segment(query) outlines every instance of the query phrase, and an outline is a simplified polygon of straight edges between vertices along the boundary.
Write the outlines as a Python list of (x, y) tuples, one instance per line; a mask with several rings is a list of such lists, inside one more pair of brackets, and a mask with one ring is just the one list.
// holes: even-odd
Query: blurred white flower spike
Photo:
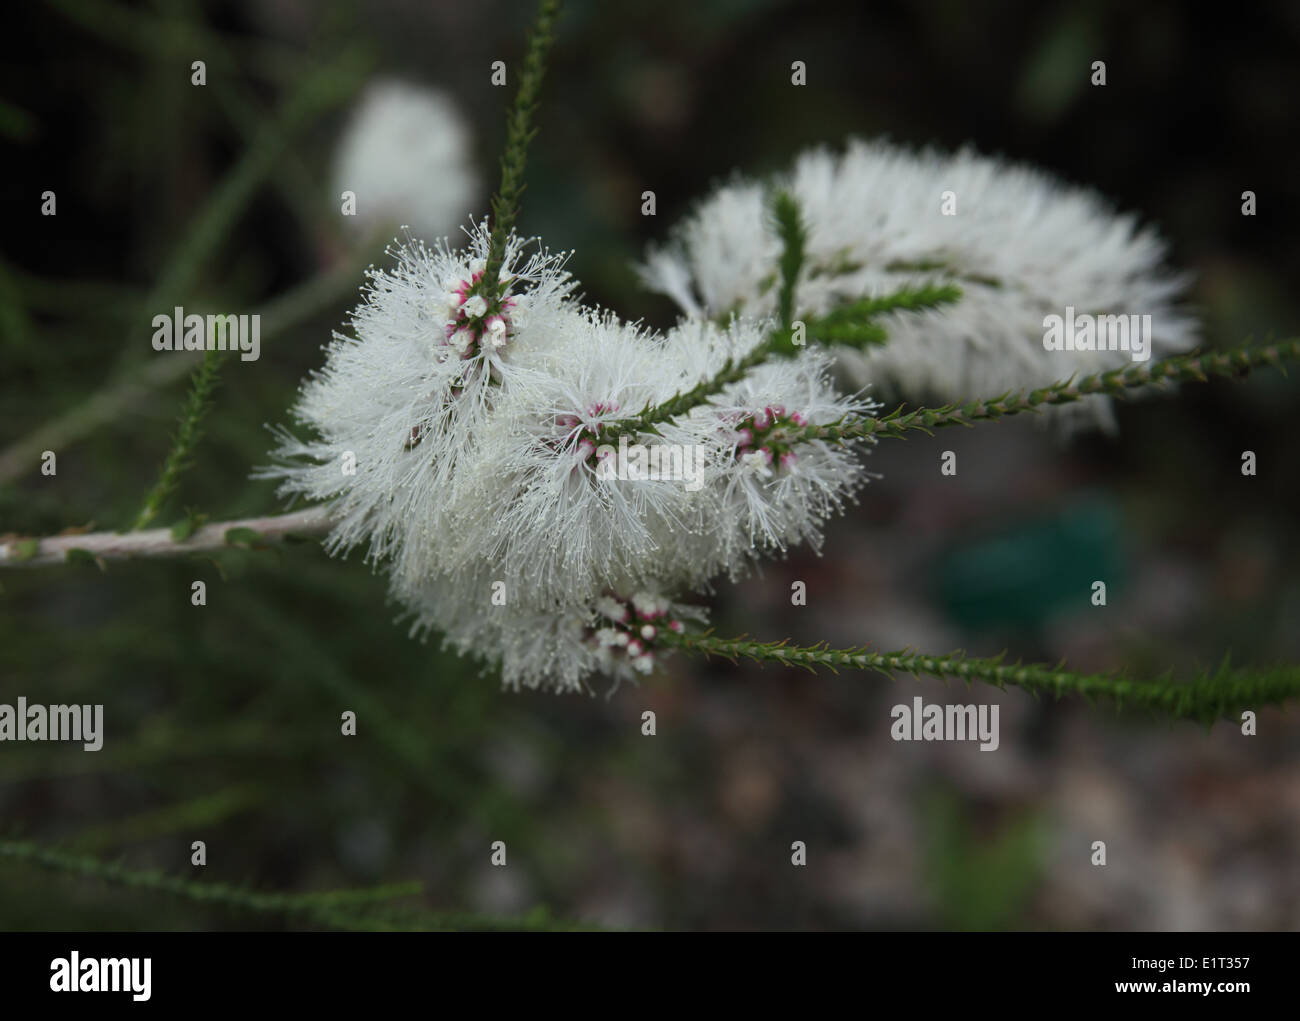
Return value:
[[(1090, 190), (1066, 185), (1042, 171), (964, 150), (953, 155), (904, 149), (886, 142), (851, 140), (843, 154), (820, 148), (803, 153), (779, 183), (793, 193), (808, 230), (807, 258), (798, 282), (797, 318), (824, 314), (844, 301), (890, 293), (927, 282), (953, 282), (962, 289), (961, 301), (918, 313), (894, 313), (880, 319), (889, 337), (885, 346), (836, 348), (837, 364), (853, 382), (899, 391), (914, 400), (955, 401), (1038, 387), (1071, 377), (1132, 364), (1127, 350), (1046, 350), (1047, 318), (1065, 316), (1067, 307), (1095, 315), (1150, 315), (1149, 358), (1189, 350), (1197, 341), (1196, 321), (1176, 304), (1187, 280), (1164, 269), (1165, 247), (1158, 235)], [(769, 184), (737, 177), (700, 202), (675, 230), (667, 246), (651, 248), (639, 270), (647, 287), (671, 297), (689, 317), (766, 316), (777, 307), (774, 266), (782, 245), (763, 209)], [(1051, 410), (1077, 424), (1111, 425), (1113, 417), (1107, 397)]]
[(452, 98), (443, 92), (391, 79), (381, 79), (370, 84), (362, 95), (341, 136), (336, 149), (333, 172), (334, 194), (348, 214), (342, 218), (351, 229), (365, 236), (407, 225), (414, 236), (429, 242), (452, 233), (478, 203), (481, 187), (472, 159), (473, 140), (467, 122)]

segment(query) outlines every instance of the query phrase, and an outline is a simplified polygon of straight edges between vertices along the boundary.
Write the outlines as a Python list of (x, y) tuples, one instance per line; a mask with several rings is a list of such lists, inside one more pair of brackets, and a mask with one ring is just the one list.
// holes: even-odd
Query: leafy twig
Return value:
[(1001, 658), (971, 658), (960, 652), (937, 656), (921, 655), (910, 650), (882, 653), (869, 651), (866, 647), (833, 650), (823, 643), (811, 646), (793, 646), (784, 641), (763, 642), (742, 638), (724, 639), (708, 634), (676, 634), (666, 631), (660, 636), (665, 643), (687, 650), (736, 660), (742, 657), (757, 661), (814, 669), (818, 667), (869, 670), (888, 675), (897, 672), (983, 682), (1002, 688), (1010, 685), (1036, 693), (1108, 698), (1119, 708), (1139, 708), (1181, 719), (1193, 719), (1208, 723), (1243, 709), (1278, 703), (1300, 696), (1300, 666), (1291, 665), (1262, 669), (1232, 669), (1226, 658), (1222, 666), (1187, 683), (1132, 680), (1116, 674), (1077, 674), (1058, 667), (1003, 662)]
[(498, 280), (504, 259), (506, 243), (517, 218), (520, 198), (524, 189), (524, 173), (528, 146), (535, 133), (532, 123), (545, 70), (545, 58), (553, 37), (554, 24), (560, 8), (560, 0), (541, 0), (536, 20), (528, 39), (526, 54), (520, 76), (520, 84), (512, 107), (507, 116), (506, 142), (500, 165), (502, 173), (500, 188), (491, 200), (492, 224), (488, 254), (483, 278), (495, 296), (498, 292)]
[(1170, 382), (1207, 381), (1211, 376), (1226, 377), (1244, 375), (1266, 363), (1283, 370), (1282, 361), (1300, 357), (1300, 337), (1270, 344), (1175, 356), (1143, 366), (1139, 364), (1051, 384), (1028, 392), (1009, 393), (993, 398), (903, 412), (901, 407), (886, 416), (875, 418), (849, 418), (832, 424), (805, 426), (798, 435), (801, 441), (822, 440), (834, 442), (865, 437), (905, 438), (912, 430), (928, 433), (933, 429), (985, 421), (1035, 411), (1044, 406), (1069, 404), (1091, 395), (1124, 396), (1129, 390)]
[[(742, 379), (752, 369), (775, 355), (791, 355), (797, 351), (792, 338), (793, 328), (788, 326), (774, 329), (765, 340), (744, 357), (729, 359), (715, 375), (659, 404), (647, 407), (637, 415), (620, 421), (600, 437), (602, 442), (617, 442), (621, 435), (632, 437), (641, 432), (653, 432), (656, 426), (701, 405), (729, 385)], [(861, 346), (881, 341), (883, 333), (869, 318), (896, 310), (917, 311), (957, 300), (961, 293), (954, 285), (903, 288), (898, 292), (846, 306), (854, 312), (843, 317), (836, 314), (814, 319), (805, 325), (808, 340)]]
[(152, 871), (131, 869), (115, 863), (104, 862), (89, 856), (73, 854), (27, 842), (0, 840), (0, 859), (30, 864), (52, 871), (75, 874), (129, 889), (168, 894), (193, 902), (263, 913), (288, 914), (306, 914), (328, 924), (338, 925), (348, 918), (348, 908), (419, 895), (423, 885), (417, 881), (383, 885), (367, 889), (339, 890), (297, 894), (263, 892), (222, 883), (197, 882)]
[(771, 213), (778, 235), (782, 241), (782, 253), (779, 260), (780, 286), (777, 299), (778, 325), (789, 328), (794, 318), (795, 294), (798, 276), (803, 267), (808, 232), (796, 200), (788, 191), (780, 190), (773, 195), (771, 202)]
[(157, 482), (148, 493), (133, 525), (133, 530), (140, 530), (151, 523), (176, 488), (181, 474), (189, 466), (191, 457), (201, 435), (201, 424), (211, 402), (212, 392), (216, 387), (222, 362), (227, 352), (213, 349), (205, 352), (203, 361), (193, 375), (190, 391), (183, 406), (177, 431)]

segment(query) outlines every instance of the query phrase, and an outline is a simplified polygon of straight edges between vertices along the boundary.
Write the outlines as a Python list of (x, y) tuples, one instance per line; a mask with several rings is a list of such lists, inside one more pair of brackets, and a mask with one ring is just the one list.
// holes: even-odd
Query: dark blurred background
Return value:
[[(1293, 712), (1262, 711), (1256, 738), (1227, 721), (1209, 730), (987, 688), (672, 660), (666, 673), (603, 698), (504, 693), (473, 665), (407, 639), (378, 574), (305, 545), (198, 561), (67, 567), (0, 577), (0, 701), (105, 702), (106, 746), (95, 755), (59, 744), (0, 746), (0, 835), (189, 878), (291, 892), (421, 879), (421, 906), (639, 928), (1295, 928), (1300, 925), (1300, 727)], [(344, 234), (329, 169), (350, 108), (370, 78), (394, 76), (450, 92), (471, 126), (485, 212), (510, 89), (490, 87), (492, 60), (517, 68), (532, 4), (355, 2), (135, 3), (59, 0), (16, 9), (0, 83), (4, 234), (0, 254), (0, 534), (128, 525), (169, 446), (185, 378), (159, 378), (149, 319), (177, 303), (262, 311), (279, 325), (256, 363), (229, 362), (197, 456), (164, 523), (193, 507), (219, 520), (276, 509), (271, 484), (247, 481), (325, 342), (355, 301), (362, 266), (383, 253)], [(639, 291), (630, 264), (719, 179), (781, 169), (804, 147), (860, 135), (1003, 154), (1092, 186), (1163, 230), (1176, 265), (1192, 271), (1209, 347), (1296, 333), (1300, 6), (1285, 1), (1207, 15), (1202, 5), (692, 2), (628, 5), (567, 2), (545, 85), (520, 227), (565, 250), (588, 299), (661, 327), (674, 321), (668, 301)], [(1061, 439), (1022, 420), (880, 445), (860, 507), (830, 528), (824, 559), (802, 549), (714, 600), (719, 632), (1068, 661), (1082, 671), (1122, 666), (1141, 673), (1300, 658), (1295, 380), (1266, 371), (1121, 406), (1118, 435)], [(133, 891), (0, 859), (0, 928), (243, 928), (318, 924)], [(891, 742), (889, 708), (920, 693), (929, 701), (1000, 703), (1002, 748)], [(118, 402), (92, 429), (75, 425), (106, 389)], [(1112, 579), (1104, 610), (1086, 598), (1095, 577)], [(939, 475), (939, 453), (957, 451), (959, 476)], [(207, 841), (208, 866), (190, 867), (190, 842)], [(38, 472), (47, 444), (59, 455), (56, 478)], [(342, 711), (358, 713), (358, 737), (339, 736)], [(808, 583), (808, 606), (789, 606), (793, 580)], [(208, 606), (191, 606), (192, 580), (208, 582)], [(508, 844), (508, 867), (490, 866), (493, 840)], [(808, 85), (790, 86), (791, 61), (806, 61)], [(1240, 475), (1242, 450), (1257, 453), (1258, 476)], [(790, 865), (793, 840), (807, 842), (808, 866)], [(1090, 865), (1092, 841), (1107, 842), (1107, 867)], [(1092, 60), (1106, 61), (1107, 85), (1089, 85)], [(207, 86), (190, 85), (194, 59), (207, 61)], [(1242, 191), (1257, 193), (1258, 216), (1241, 216)], [(57, 193), (57, 216), (39, 215), (44, 190)], [(641, 736), (644, 710), (657, 712), (657, 736)], [(656, 191), (657, 216), (640, 214), (645, 189)]]

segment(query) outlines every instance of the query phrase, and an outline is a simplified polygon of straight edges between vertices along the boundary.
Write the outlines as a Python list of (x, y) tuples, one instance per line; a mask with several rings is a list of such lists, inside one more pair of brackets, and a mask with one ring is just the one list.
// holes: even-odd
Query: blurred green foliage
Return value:
[(1031, 816), (1010, 820), (990, 833), (983, 833), (967, 819), (961, 804), (949, 794), (941, 792), (931, 794), (922, 807), (926, 826), (927, 864), (938, 909), (940, 926), (960, 931), (989, 931), (1016, 927), (1026, 909), (1042, 868), (1044, 830), (1041, 819)]

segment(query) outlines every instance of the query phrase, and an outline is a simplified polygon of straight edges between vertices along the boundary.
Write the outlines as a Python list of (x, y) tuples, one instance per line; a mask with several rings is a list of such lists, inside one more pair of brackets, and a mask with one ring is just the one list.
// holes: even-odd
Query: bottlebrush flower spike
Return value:
[(281, 429), (275, 465), (258, 474), (280, 480), (280, 493), (328, 502), (333, 525), (326, 547), (336, 553), (368, 542), (367, 556), (388, 571), (391, 594), (415, 620), (415, 631), (440, 630), (451, 645), (501, 665), (507, 684), (575, 688), (595, 672), (630, 678), (652, 669), (661, 628), (680, 629), (680, 615), (668, 615), (667, 594), (704, 590), (718, 574), (744, 574), (758, 558), (803, 541), (819, 542), (821, 526), (866, 479), (855, 458), (867, 439), (828, 443), (802, 435), (805, 428), (871, 412), (870, 402), (839, 396), (830, 385), (825, 352), (802, 350), (789, 357), (772, 354), (773, 321), (733, 318), (726, 326), (689, 319), (663, 335), (575, 303), (563, 256), (525, 251), (523, 241), (509, 235), (497, 287), (487, 281), (490, 236), (484, 223), (470, 232), (466, 249), (412, 242), (393, 248), (394, 267), (370, 272), (365, 298), (352, 316), (352, 335), (335, 335), (322, 369), (304, 384), (294, 415), (315, 436), (303, 441)]
[[(493, 404), (509, 386), (516, 365), (528, 362), (529, 351), (546, 345), (554, 317), (564, 316), (572, 283), (563, 265), (567, 256), (526, 250), (526, 243), (513, 235), (507, 244), (501, 295), (491, 306), (466, 308), (478, 294), (488, 240), (486, 224), (468, 231), (468, 246), (460, 250), (411, 240), (390, 250), (397, 263), (390, 269), (370, 271), (364, 299), (351, 316), (352, 335), (337, 333), (326, 349), (325, 365), (302, 385), (293, 417), (314, 435), (303, 441), (280, 429), (274, 464), (254, 476), (280, 480), (279, 494), (329, 502), (335, 525), (325, 545), (333, 553), (367, 542), (370, 560), (398, 559), (419, 575), (438, 570), (439, 549), (455, 543), (455, 529), (444, 520), (447, 497), (471, 465)], [(493, 337), (492, 317), (506, 321), (500, 344)]]
[[(635, 436), (621, 444), (611, 438), (625, 419), (695, 383), (696, 360), (682, 358), (682, 347), (607, 314), (576, 310), (557, 323), (548, 348), (529, 359), (529, 372), (504, 394), (491, 423), (484, 429), (477, 471), (453, 493), (453, 518), (461, 524), (453, 556), (460, 569), (485, 561), (500, 564), (500, 578), (534, 605), (545, 605), (572, 595), (596, 593), (620, 580), (634, 584), (678, 570), (676, 550), (684, 533), (703, 530), (710, 506), (691, 480), (706, 469), (682, 426), (666, 423), (658, 436)], [(660, 451), (675, 448), (684, 455), (682, 478), (640, 479), (622, 459), (625, 452), (639, 448), (657, 465)]]
[(508, 590), (504, 604), (492, 605), (489, 595), (496, 580), (492, 565), (481, 565), (479, 569), (456, 579), (432, 578), (400, 596), (412, 620), (411, 635), (440, 634), (443, 646), (477, 657), (488, 668), (499, 668), (503, 684), (509, 688), (538, 688), (560, 692), (589, 691), (592, 678), (600, 676), (619, 682), (636, 680), (655, 668), (662, 647), (662, 632), (681, 632), (684, 622), (703, 623), (707, 618), (704, 608), (670, 599), (659, 586), (615, 588), (596, 596), (564, 600), (544, 606), (527, 605)]
[[(911, 395), (949, 400), (1042, 386), (1067, 377), (1132, 364), (1127, 351), (1045, 351), (1045, 316), (1065, 314), (1068, 305), (1081, 314), (1151, 315), (1150, 355), (1157, 357), (1189, 349), (1196, 341), (1196, 322), (1174, 304), (1186, 282), (1163, 269), (1164, 245), (1151, 229), (1139, 228), (1133, 215), (1119, 215), (1097, 193), (1063, 184), (1043, 172), (963, 150), (955, 155), (908, 151), (884, 142), (851, 141), (842, 156), (822, 148), (803, 153), (796, 161), (785, 185), (794, 195), (808, 226), (807, 255), (797, 288), (797, 317), (824, 315), (840, 303), (948, 278), (960, 285), (964, 296), (954, 305), (913, 314), (895, 313), (881, 319), (890, 339), (886, 347), (836, 348), (838, 363), (856, 383), (894, 384)], [(774, 268), (782, 246), (764, 214), (765, 186), (737, 178), (702, 201), (677, 229), (669, 246), (650, 250), (639, 270), (646, 285), (669, 296), (690, 316), (771, 315), (778, 297)], [(1102, 425), (1111, 422), (1109, 401), (1100, 399), (1070, 409)]]
[[(484, 431), (472, 483), (463, 477), (448, 517), (460, 523), (454, 555), (457, 570), (492, 561), (510, 590), (537, 605), (612, 588), (668, 583), (682, 590), (698, 590), (719, 574), (741, 576), (759, 555), (805, 541), (819, 542), (821, 525), (865, 480), (854, 446), (786, 442), (794, 422), (825, 424), (874, 409), (870, 402), (840, 397), (829, 384), (826, 355), (815, 351), (761, 365), (689, 412), (658, 425), (655, 433), (625, 431), (625, 424), (646, 409), (693, 387), (761, 344), (770, 325), (737, 319), (725, 327), (690, 320), (664, 335), (655, 335), (606, 315), (574, 313), (571, 326), (557, 330), (549, 356), (533, 358)], [(765, 478), (753, 478), (739, 446), (737, 427), (745, 417), (775, 406), (792, 408), (764, 434), (775, 451), (773, 468)]]
[(825, 352), (810, 350), (791, 360), (772, 361), (758, 367), (705, 408), (692, 415), (693, 424), (715, 429), (722, 456), (717, 481), (721, 517), (732, 528), (724, 543), (752, 558), (806, 542), (820, 552), (823, 523), (839, 512), (869, 478), (858, 458), (864, 445), (846, 447), (822, 442), (799, 442), (794, 435), (805, 425), (822, 425), (874, 413), (879, 405), (862, 397), (838, 395), (830, 380), (831, 359)]

